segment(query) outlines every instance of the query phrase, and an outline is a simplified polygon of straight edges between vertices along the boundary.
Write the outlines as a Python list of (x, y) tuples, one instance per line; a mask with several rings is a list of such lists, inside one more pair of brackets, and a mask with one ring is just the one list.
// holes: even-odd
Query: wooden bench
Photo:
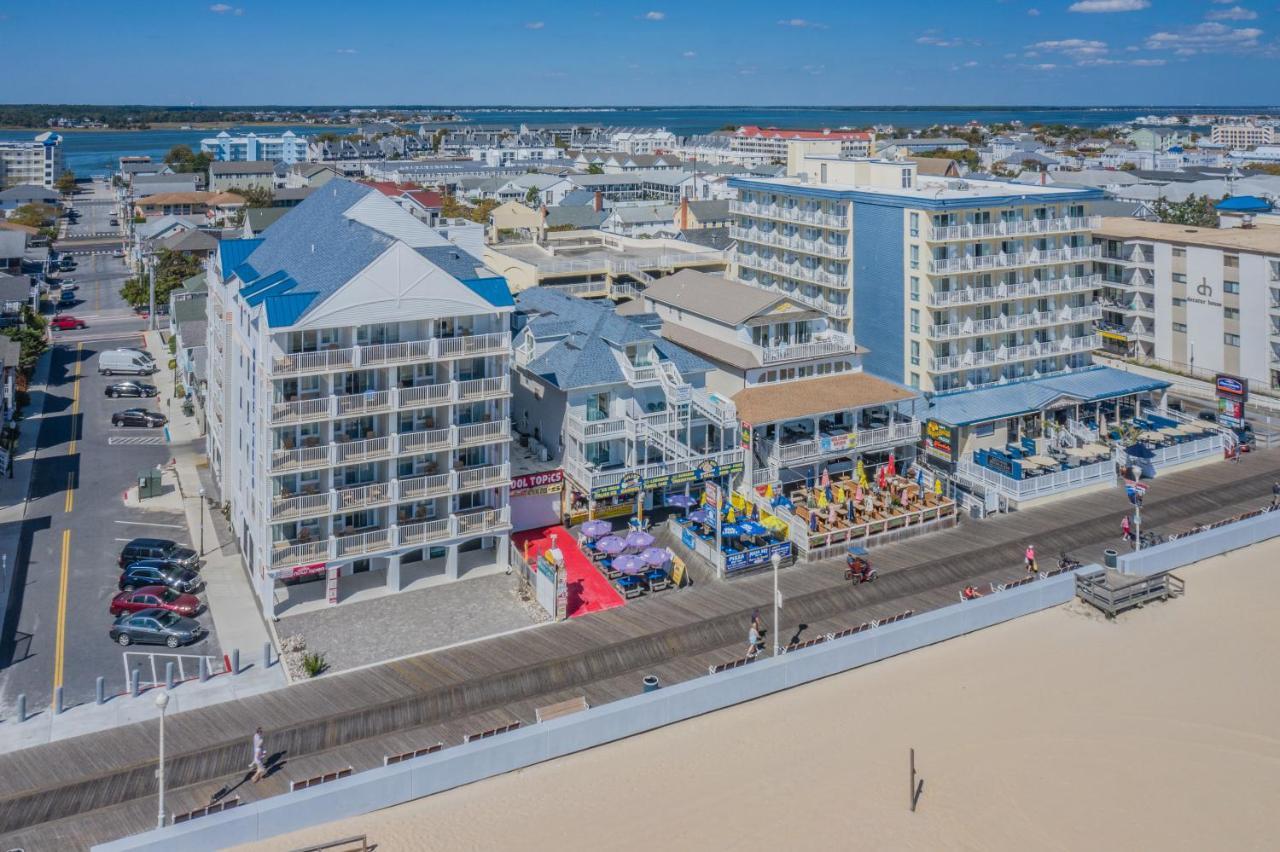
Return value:
[(488, 738), (520, 728), (522, 722), (517, 721), (490, 729), (477, 733), (464, 735), (464, 744), (476, 740)]
[(218, 813), (235, 808), (240, 804), (240, 798), (232, 797), (185, 813), (174, 814), (171, 823), (175, 825), (205, 816)]
[(782, 654), (800, 650), (814, 646), (828, 641), (828, 635), (824, 634), (810, 639), (787, 646), (781, 650)]
[(540, 708), (535, 709), (536, 720), (539, 723), (589, 709), (590, 705), (582, 695)]
[(741, 667), (750, 663), (757, 659), (757, 657), (745, 657), (724, 663), (709, 666), (709, 674), (715, 674)]
[(290, 788), (290, 792), (296, 791), (316, 786), (350, 776), (353, 772), (352, 766), (347, 768), (333, 772), (327, 773), (303, 780), (291, 782)]
[(384, 766), (394, 765), (400, 763), (422, 756), (438, 752), (444, 747), (441, 741), (427, 747), (393, 755), (384, 755)]

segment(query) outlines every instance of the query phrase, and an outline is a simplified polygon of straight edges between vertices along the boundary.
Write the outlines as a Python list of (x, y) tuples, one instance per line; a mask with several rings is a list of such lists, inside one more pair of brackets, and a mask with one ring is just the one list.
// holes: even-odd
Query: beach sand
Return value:
[[(284, 850), (364, 832), (384, 852), (421, 849), (626, 850), (683, 849), (1107, 850), (1274, 849), (1280, 834), (1280, 626), (1276, 616), (1280, 539), (1177, 571), (1187, 582), (1186, 597), (1128, 613), (1112, 623), (1078, 602), (733, 708), (383, 811), (319, 826), (241, 849)], [(913, 746), (924, 787), (917, 813), (909, 813), (908, 750)]]

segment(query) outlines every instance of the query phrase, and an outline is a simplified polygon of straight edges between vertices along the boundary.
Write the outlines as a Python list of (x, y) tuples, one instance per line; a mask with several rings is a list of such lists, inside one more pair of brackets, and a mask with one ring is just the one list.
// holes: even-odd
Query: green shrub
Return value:
[(327, 667), (324, 653), (318, 652), (308, 652), (303, 657), (302, 662), (303, 668), (309, 678), (314, 678), (323, 672)]

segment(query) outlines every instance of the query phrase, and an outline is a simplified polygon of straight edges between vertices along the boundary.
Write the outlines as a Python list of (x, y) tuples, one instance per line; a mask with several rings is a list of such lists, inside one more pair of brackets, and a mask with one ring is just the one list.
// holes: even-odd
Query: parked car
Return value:
[(72, 292), (78, 290), (78, 285), (74, 279), (63, 279), (58, 282), (59, 286), (63, 292)]
[(162, 414), (142, 408), (131, 408), (113, 414), (111, 420), (112, 426), (120, 427), (125, 426), (137, 426), (149, 428), (156, 428), (164, 426), (168, 419)]
[(158, 371), (158, 367), (154, 361), (145, 359), (136, 353), (116, 350), (104, 352), (99, 356), (98, 368), (100, 375), (109, 376), (117, 374), (151, 375)]
[(114, 398), (127, 397), (150, 398), (158, 395), (158, 390), (156, 386), (138, 381), (126, 380), (108, 386), (103, 390), (106, 396)]
[(144, 361), (152, 364), (156, 364), (156, 359), (151, 353), (144, 349), (125, 347), (118, 347), (112, 351), (125, 354), (139, 358)]
[(145, 560), (161, 560), (175, 564), (183, 568), (197, 569), (199, 564), (199, 557), (194, 549), (180, 545), (172, 540), (147, 537), (134, 539), (125, 545), (121, 552), (118, 562), (119, 568), (124, 568), (134, 563)]
[(69, 290), (63, 289), (60, 293), (58, 303), (59, 306), (66, 306), (74, 304), (77, 300), (74, 290)]
[(66, 271), (74, 270), (77, 265), (75, 259), (69, 256), (63, 256), (58, 263), (59, 270)]
[(118, 589), (122, 591), (134, 591), (140, 588), (161, 585), (183, 594), (195, 594), (203, 588), (203, 582), (198, 572), (174, 565), (163, 566), (148, 561), (133, 564), (122, 571), (118, 583)]
[(134, 643), (145, 644), (163, 644), (171, 648), (193, 643), (205, 637), (206, 631), (197, 621), (163, 609), (153, 608), (134, 613), (123, 615), (116, 619), (109, 631), (112, 640), (124, 647)]
[(113, 251), (111, 256), (116, 259), (120, 259), (125, 257), (125, 253), (122, 249), (118, 249)]
[(145, 586), (130, 592), (120, 592), (110, 601), (109, 609), (112, 616), (117, 616), (130, 612), (138, 612), (146, 609), (157, 608), (172, 612), (185, 617), (194, 617), (202, 611), (203, 605), (199, 598), (194, 595), (181, 593), (164, 586)]
[(87, 328), (87, 324), (82, 320), (68, 314), (61, 314), (53, 317), (50, 321), (50, 326), (56, 330), (74, 330)]

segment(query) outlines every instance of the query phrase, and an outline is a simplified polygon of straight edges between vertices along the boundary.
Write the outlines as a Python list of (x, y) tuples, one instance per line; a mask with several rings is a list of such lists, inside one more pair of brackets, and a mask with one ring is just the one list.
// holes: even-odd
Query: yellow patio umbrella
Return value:
[(818, 489), (816, 493), (817, 495), (817, 504), (818, 508), (824, 508), (827, 506), (827, 502), (825, 494), (825, 489)]
[(736, 515), (733, 507), (730, 506), (726, 515), (726, 523), (731, 524), (735, 523), (736, 519)]
[(774, 497), (774, 493), (773, 488), (771, 483), (767, 483), (764, 494), (765, 497), (771, 499)]
[(943, 492), (943, 488), (942, 481), (941, 477), (936, 477), (934, 483), (934, 491), (935, 495), (941, 496)]
[(859, 458), (856, 468), (856, 476), (859, 481), (865, 485), (866, 479), (865, 467), (863, 461)]

